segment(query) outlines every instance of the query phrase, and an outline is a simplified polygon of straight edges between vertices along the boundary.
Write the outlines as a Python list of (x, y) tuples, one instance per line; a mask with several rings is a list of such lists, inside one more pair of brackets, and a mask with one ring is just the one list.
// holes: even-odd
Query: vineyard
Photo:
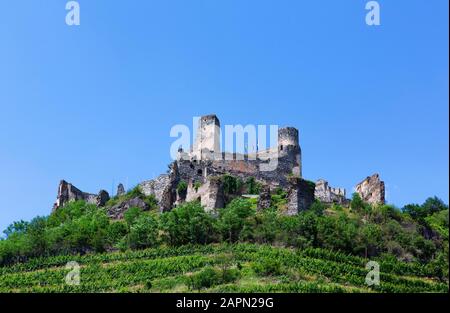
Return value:
[[(143, 250), (97, 254), (58, 256), (32, 259), (26, 263), (20, 263), (0, 268), (0, 292), (296, 292), (403, 292), (448, 292), (448, 284), (437, 279), (420, 264), (379, 260), (380, 270), (380, 284), (369, 286), (365, 283), (368, 271), (365, 267), (368, 260), (362, 258), (328, 250), (315, 248), (295, 249), (245, 243), (237, 244), (224, 244), (192, 245), (176, 247), (160, 247)], [(78, 285), (66, 283), (66, 276), (74, 269), (66, 267), (67, 262), (78, 262), (80, 281)]]

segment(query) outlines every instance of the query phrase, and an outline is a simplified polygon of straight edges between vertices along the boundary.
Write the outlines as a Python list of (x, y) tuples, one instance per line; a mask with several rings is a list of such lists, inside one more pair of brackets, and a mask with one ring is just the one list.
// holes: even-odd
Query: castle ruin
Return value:
[[(177, 159), (170, 164), (168, 172), (154, 179), (142, 182), (138, 185), (145, 196), (152, 195), (157, 201), (160, 212), (168, 211), (185, 202), (198, 200), (207, 211), (213, 212), (225, 206), (227, 198), (224, 188), (224, 183), (221, 178), (225, 175), (230, 175), (242, 181), (253, 179), (261, 187), (258, 196), (258, 209), (263, 210), (270, 206), (271, 194), (278, 190), (283, 190), (286, 195), (286, 207), (284, 214), (293, 215), (308, 209), (315, 199), (329, 204), (334, 203), (342, 204), (347, 202), (345, 188), (331, 188), (325, 180), (318, 180), (315, 184), (302, 178), (301, 152), (298, 129), (291, 127), (279, 128), (278, 133), (278, 141), (276, 146), (263, 150), (245, 154), (221, 151), (221, 134), (220, 121), (216, 115), (212, 114), (200, 117), (195, 142), (187, 152), (179, 148)], [(65, 181), (61, 181), (58, 191), (57, 201), (54, 206), (54, 210), (72, 200), (83, 200), (103, 207), (110, 197), (103, 189), (97, 194), (84, 193)], [(377, 175), (366, 183), (362, 182), (356, 189), (363, 199), (371, 203), (384, 203), (384, 184)], [(134, 199), (132, 203), (124, 203), (113, 206), (107, 210), (113, 218), (122, 218), (124, 210), (132, 206), (136, 206), (148, 209), (147, 205), (138, 199)], [(276, 167), (268, 171), (268, 164), (275, 160)], [(182, 183), (186, 185), (185, 191), (177, 187)], [(238, 189), (236, 196), (242, 196), (244, 191)], [(122, 195), (124, 191), (123, 186), (119, 186), (119, 191)]]

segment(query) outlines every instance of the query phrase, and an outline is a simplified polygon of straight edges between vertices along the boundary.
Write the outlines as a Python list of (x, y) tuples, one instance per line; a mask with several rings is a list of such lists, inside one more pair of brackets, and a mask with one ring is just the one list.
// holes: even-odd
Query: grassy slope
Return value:
[[(36, 259), (24, 264), (19, 264), (9, 267), (0, 268), (0, 292), (189, 292), (187, 278), (209, 265), (219, 268), (225, 254), (232, 259), (232, 267), (240, 266), (241, 276), (236, 282), (212, 287), (202, 291), (211, 292), (448, 292), (448, 285), (429, 278), (422, 268), (401, 263), (395, 264), (381, 264), (381, 285), (369, 288), (365, 283), (365, 277), (368, 271), (364, 267), (367, 260), (319, 249), (312, 249), (301, 251), (285, 248), (247, 244), (225, 245), (227, 244), (202, 246), (187, 246), (176, 248), (158, 248), (139, 251), (121, 252), (78, 256), (61, 256)], [(282, 270), (275, 275), (257, 275), (254, 270), (254, 265), (266, 259), (279, 260)], [(63, 280), (69, 271), (64, 267), (68, 261), (77, 261), (81, 267), (81, 284), (77, 286), (69, 286)]]

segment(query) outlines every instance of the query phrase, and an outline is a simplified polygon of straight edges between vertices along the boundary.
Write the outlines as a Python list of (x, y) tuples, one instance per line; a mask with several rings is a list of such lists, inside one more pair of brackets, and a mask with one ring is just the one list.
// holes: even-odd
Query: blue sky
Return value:
[(65, 25), (65, 0), (27, 0), (0, 0), (0, 230), (13, 221), (48, 214), (55, 199), (59, 180), (63, 178), (85, 191), (109, 190), (119, 182), (128, 183), (128, 187), (165, 171), (170, 160), (169, 149), (174, 139), (168, 136), (173, 124), (191, 124), (193, 116), (216, 112), (223, 124), (266, 124), (291, 125), (299, 128), (303, 159), (303, 175), (308, 179), (326, 178), (332, 186), (346, 187), (349, 194), (355, 184), (376, 171), (386, 183), (388, 201), (398, 206), (413, 202), (423, 202), (427, 197), (436, 195), (448, 203), (449, 176), (448, 115), (448, 0), (411, 0), (381, 1), (381, 26), (371, 28), (365, 24), (365, 1), (231, 0), (142, 0), (126, 1), (80, 0), (81, 24), (78, 28)]

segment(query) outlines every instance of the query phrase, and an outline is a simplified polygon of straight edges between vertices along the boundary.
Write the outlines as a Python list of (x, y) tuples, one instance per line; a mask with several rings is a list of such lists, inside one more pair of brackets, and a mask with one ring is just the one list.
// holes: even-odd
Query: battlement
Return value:
[(209, 114), (211, 115), (206, 115), (201, 117), (200, 120), (200, 124), (202, 124), (204, 126), (211, 124), (216, 125), (220, 127), (220, 122), (218, 118), (215, 114)]

